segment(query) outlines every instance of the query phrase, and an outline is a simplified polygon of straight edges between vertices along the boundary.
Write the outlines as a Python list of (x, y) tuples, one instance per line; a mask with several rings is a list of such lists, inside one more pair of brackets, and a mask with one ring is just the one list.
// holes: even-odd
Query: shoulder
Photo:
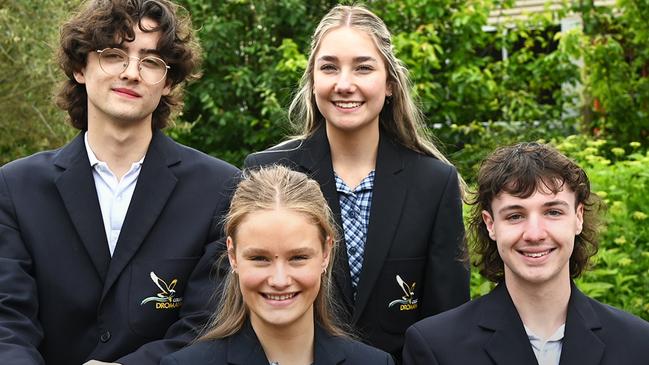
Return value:
[(588, 297), (589, 302), (593, 308), (600, 320), (603, 328), (610, 337), (618, 337), (622, 336), (629, 339), (630, 343), (626, 343), (629, 345), (635, 340), (641, 340), (646, 346), (646, 341), (649, 337), (649, 322), (646, 321), (634, 315), (609, 305), (600, 302), (592, 298)]
[(481, 310), (485, 302), (489, 300), (489, 294), (480, 298), (469, 301), (457, 307), (430, 317), (425, 318), (412, 325), (406, 332), (406, 342), (410, 338), (419, 338), (431, 342), (442, 345), (446, 344), (450, 346), (464, 337), (479, 323)]
[(343, 351), (346, 359), (345, 364), (392, 364), (392, 357), (386, 352), (358, 341), (352, 339), (339, 337), (334, 337), (333, 340)]
[(457, 175), (457, 171), (455, 167), (438, 159), (435, 157), (410, 150), (403, 147), (405, 151), (404, 154), (405, 166), (414, 168), (425, 175), (423, 176), (430, 177), (434, 176), (438, 178), (445, 177), (445, 180), (449, 178)]
[(441, 180), (445, 181), (452, 177), (456, 179), (457, 173), (456, 168), (452, 165), (442, 161), (433, 156), (412, 150), (406, 147), (397, 141), (387, 136), (386, 141), (381, 143), (381, 148), (379, 152), (379, 158), (390, 159), (394, 158), (396, 154), (400, 159), (405, 172), (411, 175), (418, 180), (430, 182), (430, 179)]
[(305, 141), (304, 139), (292, 139), (274, 146), (263, 151), (253, 153), (247, 156), (244, 162), (244, 166), (247, 168), (251, 168), (270, 165), (277, 163), (284, 165), (291, 165), (288, 158), (292, 153), (299, 150), (303, 145)]
[(183, 364), (192, 365), (217, 364), (226, 364), (226, 342), (223, 340), (209, 340), (197, 342), (181, 350), (166, 356), (161, 360), (161, 365), (179, 365)]
[(239, 172), (239, 169), (227, 162), (185, 145), (172, 141), (176, 148), (183, 163), (195, 167), (200, 167), (218, 171), (228, 174), (235, 174)]
[[(178, 180), (189, 184), (195, 188), (210, 187), (217, 191), (226, 190), (233, 190), (236, 186), (239, 180), (241, 173), (239, 169), (231, 164), (190, 147), (181, 144), (172, 140), (171, 138), (164, 136), (165, 141), (162, 143), (162, 147), (150, 150), (147, 154), (152, 153), (158, 154), (161, 158), (165, 160), (170, 169)], [(143, 164), (146, 164), (146, 156)]]
[(60, 151), (60, 149), (52, 150), (39, 152), (35, 154), (12, 161), (0, 167), (0, 173), (7, 184), (11, 184), (15, 182), (22, 184), (26, 182), (35, 182), (44, 178), (51, 177), (53, 172), (59, 169), (55, 166), (55, 162)]

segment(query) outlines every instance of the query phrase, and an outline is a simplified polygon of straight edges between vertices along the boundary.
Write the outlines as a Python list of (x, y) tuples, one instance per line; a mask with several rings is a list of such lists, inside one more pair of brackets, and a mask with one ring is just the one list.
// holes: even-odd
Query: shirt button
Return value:
[(103, 343), (105, 343), (109, 341), (111, 337), (111, 333), (107, 330), (100, 335), (100, 341)]
[(351, 248), (350, 249), (350, 253), (353, 254), (353, 255), (357, 253), (357, 249), (353, 247)]

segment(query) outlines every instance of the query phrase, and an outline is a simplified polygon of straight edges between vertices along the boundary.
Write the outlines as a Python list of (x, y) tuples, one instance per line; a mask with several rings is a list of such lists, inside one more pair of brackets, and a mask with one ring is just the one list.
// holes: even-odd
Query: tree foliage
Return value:
[[(534, 27), (522, 26), (513, 32), (503, 25), (491, 31), (484, 31), (489, 11), (495, 7), (512, 5), (498, 1), (418, 0), (389, 1), (375, 0), (366, 4), (384, 19), (394, 36), (395, 51), (408, 67), (418, 96), (430, 126), (464, 173), (469, 176), (473, 167), (486, 151), (499, 143), (524, 137), (554, 136), (574, 132), (576, 117), (565, 117), (563, 110), (573, 97), (561, 92), (563, 85), (578, 82), (579, 70), (568, 53), (554, 47), (558, 41), (543, 31), (556, 20), (548, 13), (530, 20)], [(286, 121), (286, 109), (306, 63), (310, 37), (318, 21), (336, 1), (229, 1), (216, 4), (208, 0), (184, 0), (196, 24), (200, 26), (200, 36), (207, 58), (202, 80), (190, 89), (184, 120), (174, 132), (177, 139), (239, 164), (247, 153), (266, 148), (280, 141), (292, 131)], [(501, 59), (502, 50), (507, 50), (509, 58)]]
[(592, 1), (584, 1), (582, 8), (575, 8), (584, 15), (584, 33), (580, 39), (576, 54), (584, 59), (583, 78), (585, 88), (583, 109), (584, 125), (588, 132), (607, 139), (616, 141), (622, 145), (639, 140), (646, 148), (649, 144), (646, 139), (649, 135), (649, 24), (646, 19), (649, 12), (649, 1), (620, 0), (616, 8), (595, 7)]
[(53, 87), (60, 79), (60, 73), (55, 61), (55, 47), (58, 35), (57, 28), (62, 18), (66, 16), (75, 3), (56, 0), (38, 0), (16, 1), (0, 0), (0, 70), (0, 131), (0, 165), (22, 156), (63, 144), (74, 132), (64, 123), (64, 114), (55, 108), (51, 98)]

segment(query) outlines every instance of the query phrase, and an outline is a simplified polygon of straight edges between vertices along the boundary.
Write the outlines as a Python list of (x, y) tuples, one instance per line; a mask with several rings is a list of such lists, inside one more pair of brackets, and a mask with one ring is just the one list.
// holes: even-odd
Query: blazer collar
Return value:
[[(288, 160), (293, 161), (305, 172), (319, 183), (324, 196), (329, 206), (333, 213), (337, 226), (342, 227), (341, 213), (338, 194), (336, 187), (332, 163), (330, 147), (327, 137), (325, 124), (323, 124), (312, 135), (301, 142), (301, 146), (293, 150), (289, 155)], [(353, 313), (354, 303), (347, 253), (345, 247), (341, 244), (341, 248), (337, 250), (334, 266), (334, 270), (333, 281), (338, 288), (337, 293), (342, 293), (342, 297), (338, 298), (349, 314)]]
[(262, 347), (251, 325), (249, 320), (244, 323), (244, 324), (241, 330), (227, 339), (228, 344), (227, 349), (227, 360), (228, 364), (247, 365), (268, 365), (269, 363)]
[[(360, 275), (353, 319), (354, 323), (358, 320), (366, 307), (380, 275), (382, 268), (391, 248), (402, 214), (410, 184), (406, 181), (401, 173), (405, 167), (405, 154), (409, 152), (406, 148), (389, 138), (385, 131), (381, 129), (377, 158), (369, 224), (367, 234), (364, 252), (364, 261)], [(380, 283), (377, 285), (396, 285), (396, 283)]]
[[(239, 332), (233, 335), (228, 338), (227, 357), (228, 364), (239, 365), (268, 365), (268, 360), (256, 334), (248, 319)], [(345, 357), (343, 349), (338, 342), (340, 340), (330, 335), (316, 323), (315, 332), (314, 365), (337, 365), (345, 362)]]
[(98, 275), (103, 281), (106, 277), (110, 260), (110, 255), (99, 204), (91, 168), (84, 142), (84, 132), (81, 132), (69, 143), (57, 153), (54, 159), (54, 165), (62, 169), (60, 175), (55, 178), (55, 184), (70, 218), (96, 270)]
[[(373, 242), (365, 247), (364, 262), (360, 277), (356, 301), (353, 297), (347, 252), (344, 248), (338, 250), (335, 266), (334, 280), (343, 296), (342, 300), (352, 314), (352, 322), (357, 322), (368, 302), (384, 261), (388, 254), (397, 228), (408, 189), (408, 184), (402, 180), (400, 173), (405, 167), (405, 157), (406, 149), (390, 139), (386, 131), (381, 129), (380, 134), (371, 211), (366, 242)], [(337, 225), (342, 228), (342, 223), (338, 193), (336, 189), (330, 147), (326, 132), (326, 126), (322, 125), (308, 138), (303, 141), (300, 147), (291, 152), (289, 159), (293, 161), (319, 182), (324, 195), (335, 217)]]
[[(480, 314), (479, 326), (486, 330), (493, 331), (493, 335), (485, 345), (485, 349), (497, 365), (510, 365), (537, 362), (518, 313), (504, 284), (500, 283), (488, 296), (490, 299), (484, 302), (483, 310)], [(589, 300), (572, 282), (569, 302), (564, 337), (560, 361), (560, 365), (595, 365), (599, 364), (604, 351), (604, 345), (594, 332), (601, 329), (602, 325)]]
[(316, 324), (315, 333), (315, 347), (314, 356), (315, 358), (314, 365), (335, 365), (343, 363), (346, 359), (345, 354), (340, 342), (345, 340), (343, 339), (334, 337), (325, 331), (320, 325)]
[(595, 332), (601, 329), (602, 325), (592, 306), (590, 299), (579, 290), (574, 283), (571, 283), (571, 295), (569, 300), (564, 339), (560, 363), (562, 365), (594, 365), (599, 364), (604, 352), (605, 344), (596, 336)]
[(177, 145), (160, 131), (156, 130), (153, 134), (123, 226), (114, 255), (111, 259), (91, 168), (83, 138), (84, 132), (79, 133), (71, 142), (59, 151), (53, 163), (64, 171), (54, 180), (68, 213), (99, 276), (104, 282), (103, 298), (144, 240), (147, 234), (157, 219), (175, 186), (177, 180), (169, 167), (182, 161)]
[(533, 364), (537, 363), (536, 359), (521, 320), (503, 281), (491, 292), (485, 300), (480, 314), (478, 326), (485, 330), (494, 332), (484, 346), (485, 350), (493, 360), (495, 364), (502, 365)]
[(154, 133), (145, 157), (136, 185), (109, 268), (103, 290), (102, 299), (141, 246), (150, 230), (157, 220), (176, 185), (178, 179), (170, 167), (181, 162), (180, 152), (177, 144), (157, 129)]

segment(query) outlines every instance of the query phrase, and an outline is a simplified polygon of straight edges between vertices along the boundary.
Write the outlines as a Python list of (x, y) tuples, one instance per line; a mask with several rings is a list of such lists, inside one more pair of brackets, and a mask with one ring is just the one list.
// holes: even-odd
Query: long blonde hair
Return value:
[[(236, 236), (238, 228), (247, 215), (256, 211), (276, 209), (280, 207), (305, 215), (319, 228), (323, 250), (326, 249), (327, 239), (331, 239), (333, 243), (327, 269), (321, 277), (321, 286), (314, 302), (315, 321), (329, 333), (336, 336), (346, 336), (347, 332), (337, 319), (335, 305), (331, 291), (332, 273), (332, 266), (335, 259), (336, 244), (338, 236), (333, 215), (320, 189), (319, 184), (302, 173), (294, 171), (282, 166), (277, 165), (270, 167), (264, 167), (247, 172), (234, 193), (224, 226), (226, 236), (232, 237), (236, 248)], [(238, 276), (231, 271), (226, 274), (223, 291), (218, 308), (210, 323), (199, 340), (218, 339), (228, 337), (238, 332), (248, 318), (249, 312), (240, 290)], [(227, 260), (226, 252), (220, 260)]]
[(300, 86), (289, 107), (289, 120), (295, 126), (301, 129), (299, 138), (305, 138), (311, 136), (324, 122), (324, 118), (317, 108), (314, 93), (314, 69), (315, 57), (321, 42), (325, 35), (333, 29), (346, 26), (364, 31), (371, 36), (383, 58), (388, 72), (388, 82), (391, 87), (392, 95), (384, 106), (379, 119), (382, 127), (394, 138), (404, 146), (410, 149), (436, 158), (450, 165), (451, 164), (435, 145), (433, 135), (426, 126), (422, 112), (415, 102), (411, 92), (412, 85), (408, 75), (408, 71), (403, 62), (395, 57), (390, 33), (383, 21), (373, 13), (364, 7), (360, 6), (348, 6), (338, 5), (330, 10), (321, 20), (312, 37), (309, 57), (307, 67), (300, 81)]

